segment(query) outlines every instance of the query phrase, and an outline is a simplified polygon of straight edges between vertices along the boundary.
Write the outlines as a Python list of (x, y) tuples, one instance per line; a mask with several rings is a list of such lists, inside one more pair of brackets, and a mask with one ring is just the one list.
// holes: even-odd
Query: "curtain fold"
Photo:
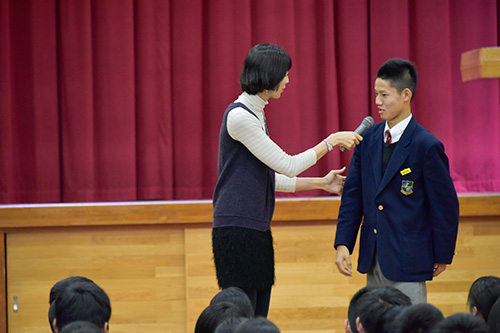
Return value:
[[(88, 0), (74, 1), (0, 0), (0, 204), (19, 203), (210, 199), (216, 182), (218, 134), (224, 110), (240, 93), (238, 77), (245, 55), (254, 44), (266, 42), (278, 44), (290, 53), (293, 64), (285, 94), (265, 107), (270, 136), (288, 153), (295, 154), (311, 147), (334, 131), (355, 129), (364, 117), (370, 115), (379, 122), (374, 100), (373, 85), (377, 69), (387, 58), (400, 57), (416, 62), (419, 73), (419, 81), (412, 107), (415, 118), (444, 143), (456, 188), (460, 192), (500, 192), (500, 105), (498, 79), (462, 83), (460, 71), (460, 57), (463, 52), (482, 47), (499, 46), (499, 0), (470, 1), (464, 0), (388, 0), (384, 1), (346, 0), (270, 0), (265, 2), (254, 0)], [(302, 175), (322, 176), (331, 169), (349, 165), (352, 153), (335, 150)], [(280, 197), (329, 195), (318, 191), (280, 195)]]
[(93, 68), (94, 62), (92, 54), (93, 47), (92, 43), (91, 6), (91, 1), (81, 1), (77, 2), (60, 2), (57, 9), (58, 19), (58, 56), (59, 88), (60, 102), (59, 106), (61, 123), (60, 131), (63, 138), (60, 143), (63, 168), (61, 172), (62, 183), (61, 196), (63, 203), (77, 197), (82, 201), (93, 201), (99, 189), (95, 178), (97, 162), (94, 150), (94, 140), (96, 128), (94, 128), (94, 73)]
[(56, 202), (60, 200), (60, 163), (59, 144), (60, 138), (59, 129), (57, 63), (57, 55), (55, 30), (56, 20), (54, 3), (36, 2), (20, 2), (0, 3), (2, 19), (0, 38), (2, 46), (0, 81), (1, 119), (0, 130), (2, 143), (0, 185), (0, 202)]
[(135, 106), (136, 128), (136, 154), (137, 182), (137, 198), (144, 199), (174, 198), (173, 135), (172, 89), (171, 50), (171, 18), (169, 1), (158, 0), (136, 3), (134, 11), (135, 27), (134, 35), (135, 41), (135, 92), (136, 102)]

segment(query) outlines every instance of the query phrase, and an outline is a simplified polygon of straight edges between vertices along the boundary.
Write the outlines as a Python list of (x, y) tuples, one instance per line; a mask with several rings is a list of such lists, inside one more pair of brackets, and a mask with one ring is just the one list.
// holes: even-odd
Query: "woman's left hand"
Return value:
[(342, 176), (341, 173), (345, 172), (346, 167), (341, 168), (343, 169), (336, 170), (332, 170), (325, 176), (323, 178), (325, 184), (323, 190), (324, 190), (328, 192), (337, 194), (341, 195), (343, 190), (346, 177), (347, 176)]

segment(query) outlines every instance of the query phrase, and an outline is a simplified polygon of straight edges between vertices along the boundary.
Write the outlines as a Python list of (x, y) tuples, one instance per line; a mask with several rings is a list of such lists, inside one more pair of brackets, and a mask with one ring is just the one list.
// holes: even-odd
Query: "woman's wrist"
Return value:
[(326, 144), (328, 151), (331, 151), (332, 150), (334, 146), (328, 139), (329, 138), (327, 138), (323, 140)]
[(334, 146), (338, 145), (338, 140), (336, 134), (338, 133), (333, 133), (329, 135), (326, 139)]

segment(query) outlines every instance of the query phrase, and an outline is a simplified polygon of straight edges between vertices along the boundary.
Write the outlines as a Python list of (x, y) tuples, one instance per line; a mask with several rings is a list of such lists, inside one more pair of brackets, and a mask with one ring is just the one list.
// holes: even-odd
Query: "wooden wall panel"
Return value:
[(5, 255), (6, 257), (5, 248), (5, 235), (4, 231), (0, 229), (0, 332), (7, 332), (7, 324), (6, 315), (7, 311), (6, 304), (6, 266)]
[[(335, 323), (342, 323), (345, 316), (345, 307), (353, 293), (365, 282), (362, 276), (356, 275), (350, 279), (339, 274), (334, 263), (335, 255), (333, 248), (333, 241), (335, 229), (335, 224), (312, 224), (299, 227), (286, 226), (275, 228), (273, 233), (275, 241), (276, 265), (276, 286), (273, 293), (270, 315), (270, 319), (277, 324), (283, 332), (331, 332), (336, 327)], [(357, 254), (351, 258), (357, 261)]]
[[(273, 290), (269, 317), (284, 333), (327, 332), (344, 332), (344, 320), (347, 316), (347, 310), (350, 299), (354, 293), (365, 285), (365, 276), (356, 271), (351, 278), (343, 276), (338, 272), (334, 263), (335, 252), (332, 247), (335, 230), (335, 223), (316, 223), (293, 225), (283, 223), (273, 227), (276, 257), (276, 284)], [(500, 221), (475, 219), (461, 219), (456, 255), (453, 264), (439, 277), (427, 284), (429, 302), (441, 309), (445, 315), (466, 311), (466, 298), (470, 286), (475, 279), (484, 275), (493, 275), (500, 276), (500, 261), (498, 257), (500, 250)], [(187, 311), (188, 323), (188, 332), (191, 332), (198, 316), (218, 290), (215, 284), (210, 248), (210, 228), (190, 229), (186, 234), (186, 254), (188, 305)], [(354, 269), (357, 265), (357, 246), (352, 257)]]
[[(47, 332), (49, 327), (47, 316), (49, 291), (54, 283), (68, 276), (81, 275), (92, 279), (108, 293), (112, 303), (111, 331), (116, 333), (137, 332), (183, 332), (185, 328), (185, 280), (184, 237), (183, 230), (160, 228), (130, 228), (117, 230), (104, 229), (78, 230), (64, 230), (11, 233), (7, 234), (8, 323), (10, 332), (22, 333)], [(18, 297), (19, 311), (15, 314), (12, 309), (14, 295)]]
[(207, 225), (206, 227), (189, 229), (185, 230), (186, 258), (186, 273), (187, 315), (187, 332), (194, 332), (194, 328), (199, 315), (209, 303), (211, 299), (219, 290), (216, 280), (211, 245), (211, 228)]
[(482, 276), (489, 275), (500, 276), (500, 219), (484, 219), (462, 218), (459, 228), (459, 233), (457, 243), (456, 254), (452, 265), (450, 265), (446, 271), (434, 281), (428, 284), (429, 302), (437, 306), (446, 315), (458, 312), (463, 312), (467, 310), (466, 305), (467, 294), (473, 281)]
[[(66, 276), (80, 274), (92, 278), (107, 291), (112, 300), (113, 312), (110, 324), (113, 332), (192, 332), (198, 316), (218, 290), (215, 278), (211, 249), (211, 214), (208, 202), (192, 203), (134, 204), (105, 205), (54, 206), (18, 206), (0, 207), (0, 229), (6, 238), (6, 256), (3, 268), (7, 275), (7, 311), (11, 332), (47, 332), (48, 293), (53, 284)], [(286, 333), (311, 332), (344, 332), (343, 325), (349, 301), (354, 293), (365, 284), (365, 277), (357, 272), (352, 279), (339, 275), (333, 262), (335, 253), (332, 248), (339, 199), (333, 198), (320, 199), (279, 200), (272, 228), (275, 240), (277, 281), (273, 291), (269, 317)], [(453, 265), (435, 281), (428, 283), (429, 301), (439, 307), (446, 315), (465, 310), (465, 302), (470, 285), (477, 277), (485, 275), (500, 275), (500, 196), (460, 196), (461, 218), (456, 258)], [(12, 313), (12, 298), (18, 296), (20, 309), (18, 313)], [(0, 317), (0, 323), (5, 325), (5, 311)], [(356, 265), (357, 247), (352, 259)], [(5, 298), (5, 291), (0, 290), (0, 298)]]

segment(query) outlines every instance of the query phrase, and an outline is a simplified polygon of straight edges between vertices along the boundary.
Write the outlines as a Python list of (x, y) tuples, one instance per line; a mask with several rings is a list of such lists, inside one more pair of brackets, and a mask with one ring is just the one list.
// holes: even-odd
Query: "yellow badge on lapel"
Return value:
[(412, 172), (410, 168), (406, 168), (406, 169), (400, 171), (401, 175), (403, 175), (403, 176), (408, 174)]
[(413, 193), (413, 188), (414, 182), (409, 180), (402, 180), (401, 191), (404, 195), (409, 195)]

